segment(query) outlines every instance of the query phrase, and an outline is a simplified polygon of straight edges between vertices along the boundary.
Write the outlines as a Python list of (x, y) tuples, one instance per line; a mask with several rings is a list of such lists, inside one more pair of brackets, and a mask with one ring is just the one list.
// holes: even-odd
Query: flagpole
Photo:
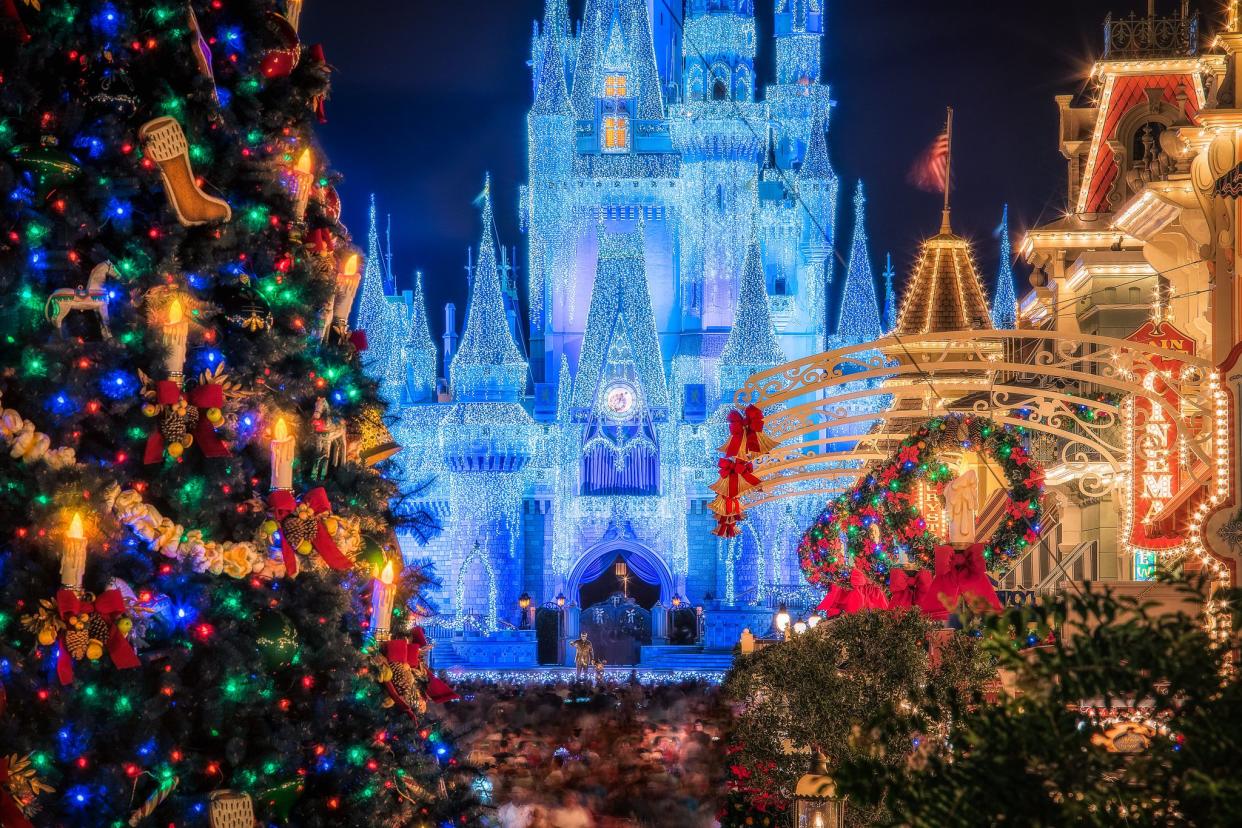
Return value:
[(954, 112), (952, 107), (947, 107), (946, 134), (947, 153), (945, 171), (944, 202), (941, 231), (942, 235), (951, 235), (950, 215), (951, 168), (952, 160), (953, 134), (953, 118)]

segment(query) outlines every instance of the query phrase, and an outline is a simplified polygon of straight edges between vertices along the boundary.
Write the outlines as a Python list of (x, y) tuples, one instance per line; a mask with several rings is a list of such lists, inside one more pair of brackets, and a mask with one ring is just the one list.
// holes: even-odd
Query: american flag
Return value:
[(912, 167), (908, 176), (909, 182), (919, 189), (927, 192), (944, 193), (947, 186), (949, 151), (949, 136), (946, 128), (919, 158)]

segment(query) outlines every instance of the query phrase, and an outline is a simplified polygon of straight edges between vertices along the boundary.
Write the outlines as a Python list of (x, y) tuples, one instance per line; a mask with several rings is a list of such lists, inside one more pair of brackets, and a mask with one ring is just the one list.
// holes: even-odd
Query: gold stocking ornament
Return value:
[(180, 124), (175, 119), (165, 116), (149, 121), (141, 127), (138, 134), (146, 155), (159, 166), (167, 198), (179, 221), (184, 227), (230, 221), (231, 209), (224, 200), (204, 193), (198, 186), (190, 163), (188, 142)]

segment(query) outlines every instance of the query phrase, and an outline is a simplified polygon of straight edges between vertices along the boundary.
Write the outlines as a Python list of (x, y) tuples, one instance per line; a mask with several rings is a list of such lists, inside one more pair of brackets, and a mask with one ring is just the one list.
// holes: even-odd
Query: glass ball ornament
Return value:
[(11, 153), (19, 169), (29, 174), (41, 197), (46, 197), (51, 191), (72, 183), (81, 175), (82, 169), (80, 160), (72, 154), (60, 148), (58, 140), (52, 136), (44, 136), (38, 144), (21, 145), (12, 149)]
[(213, 302), (221, 309), (223, 319), (233, 329), (251, 334), (263, 332), (271, 329), (274, 319), (268, 302), (253, 286), (249, 277), (243, 275), (237, 283), (223, 285), (216, 289)]
[(274, 669), (289, 666), (297, 652), (299, 644), (297, 631), (288, 617), (277, 611), (269, 610), (260, 614), (256, 627), (255, 641), (263, 658), (269, 669)]

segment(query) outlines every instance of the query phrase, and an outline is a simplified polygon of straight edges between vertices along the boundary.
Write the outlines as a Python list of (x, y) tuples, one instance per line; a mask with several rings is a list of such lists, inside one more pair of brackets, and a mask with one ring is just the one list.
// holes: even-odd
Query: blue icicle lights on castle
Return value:
[[(803, 588), (796, 557), (797, 536), (822, 504), (787, 501), (757, 510), (741, 538), (722, 542), (712, 536), (708, 488), (732, 396), (751, 373), (825, 350), (838, 183), (828, 155), (829, 90), (820, 77), (824, 16), (820, 0), (777, 0), (775, 27), (778, 81), (759, 94), (755, 84), (756, 22), (749, 0), (587, 0), (583, 20), (571, 20), (565, 0), (550, 0), (532, 38), (533, 101), (528, 118), (529, 178), (521, 189), (520, 220), (528, 250), (523, 273), (496, 235), (491, 181), (483, 191), (481, 240), (471, 260), (470, 299), (461, 331), (452, 305), (445, 308), (446, 329), (438, 352), (428, 326), (421, 277), (412, 292), (386, 297), (364, 287), (360, 317), (386, 320), (369, 366), (401, 413), (393, 434), (405, 447), (403, 472), (412, 482), (434, 477), (427, 504), (442, 520), (445, 531), (426, 548), (409, 543), (407, 555), (431, 559), (443, 586), (429, 595), (435, 665), (524, 666), (573, 658), (558, 642), (587, 629), (607, 662), (679, 667), (722, 666), (743, 627), (766, 631), (776, 601), (797, 601)], [(857, 281), (850, 290), (867, 314), (878, 315), (874, 285)], [(880, 330), (878, 317), (857, 330)]]

